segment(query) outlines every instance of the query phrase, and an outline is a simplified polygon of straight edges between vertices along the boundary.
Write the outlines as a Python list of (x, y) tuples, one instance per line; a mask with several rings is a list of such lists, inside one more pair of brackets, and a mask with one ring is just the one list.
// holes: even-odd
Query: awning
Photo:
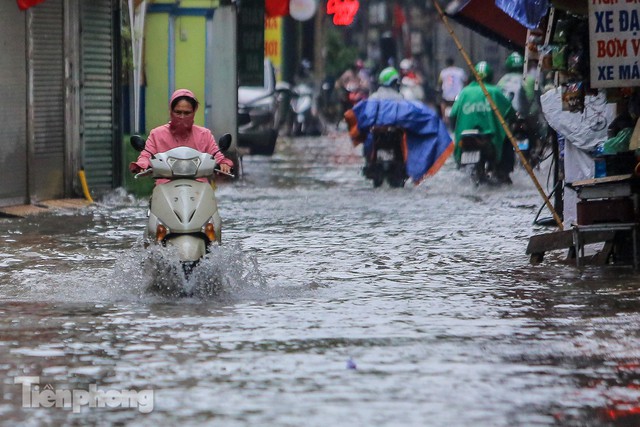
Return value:
[(494, 0), (455, 0), (450, 2), (446, 9), (447, 16), (459, 23), (484, 36), (501, 44), (509, 49), (522, 51), (525, 48), (527, 35), (527, 28), (508, 15), (497, 7)]

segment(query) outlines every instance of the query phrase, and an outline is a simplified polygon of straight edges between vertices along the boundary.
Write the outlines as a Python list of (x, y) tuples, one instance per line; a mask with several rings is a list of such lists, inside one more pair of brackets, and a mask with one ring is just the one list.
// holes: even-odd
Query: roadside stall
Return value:
[(527, 251), (533, 263), (541, 261), (545, 251), (569, 248), (569, 256), (579, 266), (586, 263), (609, 264), (627, 264), (638, 268), (637, 235), (640, 218), (638, 199), (640, 191), (639, 176), (640, 116), (640, 72), (637, 60), (640, 49), (640, 11), (635, 3), (603, 1), (565, 1), (552, 1), (549, 11), (537, 30), (528, 32), (525, 56), (528, 62), (538, 64), (535, 85), (540, 94), (541, 108), (558, 144), (558, 158), (562, 167), (561, 180), (564, 185), (563, 231), (531, 237)]
[[(558, 231), (531, 236), (527, 250), (533, 263), (541, 262), (545, 253), (554, 250), (568, 250), (568, 259), (580, 266), (586, 263), (622, 263), (638, 267), (637, 232), (640, 219), (639, 205), (640, 147), (640, 65), (636, 62), (640, 52), (640, 12), (636, 3), (601, 0), (456, 0), (447, 6), (447, 14), (463, 24), (470, 19), (482, 33), (492, 33), (495, 39), (514, 47), (524, 46), (523, 88), (542, 116), (543, 127), (553, 152), (553, 188), (547, 197), (503, 122), (505, 131), (551, 214)], [(464, 13), (475, 9), (500, 9), (496, 14)], [(478, 18), (505, 13), (511, 19), (496, 19)], [(525, 40), (515, 34), (523, 32), (514, 22), (526, 28)], [(460, 52), (470, 64), (462, 46), (457, 43)], [(554, 195), (554, 207), (549, 201)], [(451, 37), (457, 38), (450, 28)]]

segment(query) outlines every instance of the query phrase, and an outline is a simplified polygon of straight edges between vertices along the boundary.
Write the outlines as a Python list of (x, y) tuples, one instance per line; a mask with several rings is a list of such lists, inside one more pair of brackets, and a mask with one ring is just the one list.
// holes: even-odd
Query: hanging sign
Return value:
[(276, 75), (276, 80), (279, 81), (283, 78), (281, 77), (282, 59), (282, 29), (283, 27), (282, 22), (283, 18), (279, 17), (271, 17), (269, 18), (265, 18), (264, 45), (264, 55), (270, 59), (275, 69)]
[(640, 11), (635, 1), (591, 0), (589, 4), (589, 24), (590, 66), (591, 86), (595, 88), (636, 86), (640, 84), (640, 65), (637, 60), (640, 55)]
[(238, 80), (240, 86), (263, 86), (264, 82), (264, 36), (265, 32), (264, 7), (265, 5), (264, 0), (243, 0), (238, 11), (238, 28), (243, 29), (238, 34), (237, 40), (238, 56), (237, 60)]
[(313, 17), (316, 11), (317, 7), (316, 0), (290, 0), (289, 7), (289, 13), (291, 17), (299, 21), (304, 21), (308, 20)]
[(327, 14), (333, 14), (333, 24), (340, 26), (345, 26), (351, 24), (359, 8), (359, 4), (358, 0), (329, 0), (327, 4)]

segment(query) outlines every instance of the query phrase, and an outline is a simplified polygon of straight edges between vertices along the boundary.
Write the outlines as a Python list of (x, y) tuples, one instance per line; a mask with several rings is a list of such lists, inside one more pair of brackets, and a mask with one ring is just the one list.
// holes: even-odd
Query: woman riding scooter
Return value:
[(219, 147), (208, 129), (194, 124), (194, 115), (199, 104), (191, 91), (182, 89), (175, 92), (169, 101), (171, 121), (167, 124), (154, 128), (145, 143), (139, 136), (132, 136), (131, 141), (134, 148), (140, 152), (139, 158), (128, 167), (137, 177), (151, 175), (155, 180), (156, 185), (151, 196), (144, 244), (154, 243), (163, 247), (172, 247), (186, 277), (190, 275), (195, 267), (210, 250), (213, 245), (221, 243), (221, 222), (214, 191), (207, 181), (218, 166), (219, 172), (229, 174), (233, 163), (221, 153), (219, 149), (228, 149), (231, 142), (231, 134), (221, 137)]

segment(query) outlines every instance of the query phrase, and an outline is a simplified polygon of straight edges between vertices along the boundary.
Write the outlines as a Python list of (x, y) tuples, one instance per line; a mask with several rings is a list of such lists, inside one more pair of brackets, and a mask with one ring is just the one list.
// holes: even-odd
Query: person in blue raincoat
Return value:
[(375, 126), (395, 126), (404, 130), (403, 147), (406, 173), (416, 185), (420, 184), (425, 178), (436, 173), (453, 152), (453, 143), (444, 123), (436, 112), (422, 103), (404, 100), (396, 89), (397, 96), (392, 94), (394, 82), (399, 81), (398, 71), (389, 67), (381, 72), (379, 80), (381, 84), (380, 97), (374, 97), (361, 101), (345, 113), (345, 118), (349, 128), (349, 132), (354, 145), (364, 144), (364, 155), (370, 152), (373, 143), (370, 129)]

